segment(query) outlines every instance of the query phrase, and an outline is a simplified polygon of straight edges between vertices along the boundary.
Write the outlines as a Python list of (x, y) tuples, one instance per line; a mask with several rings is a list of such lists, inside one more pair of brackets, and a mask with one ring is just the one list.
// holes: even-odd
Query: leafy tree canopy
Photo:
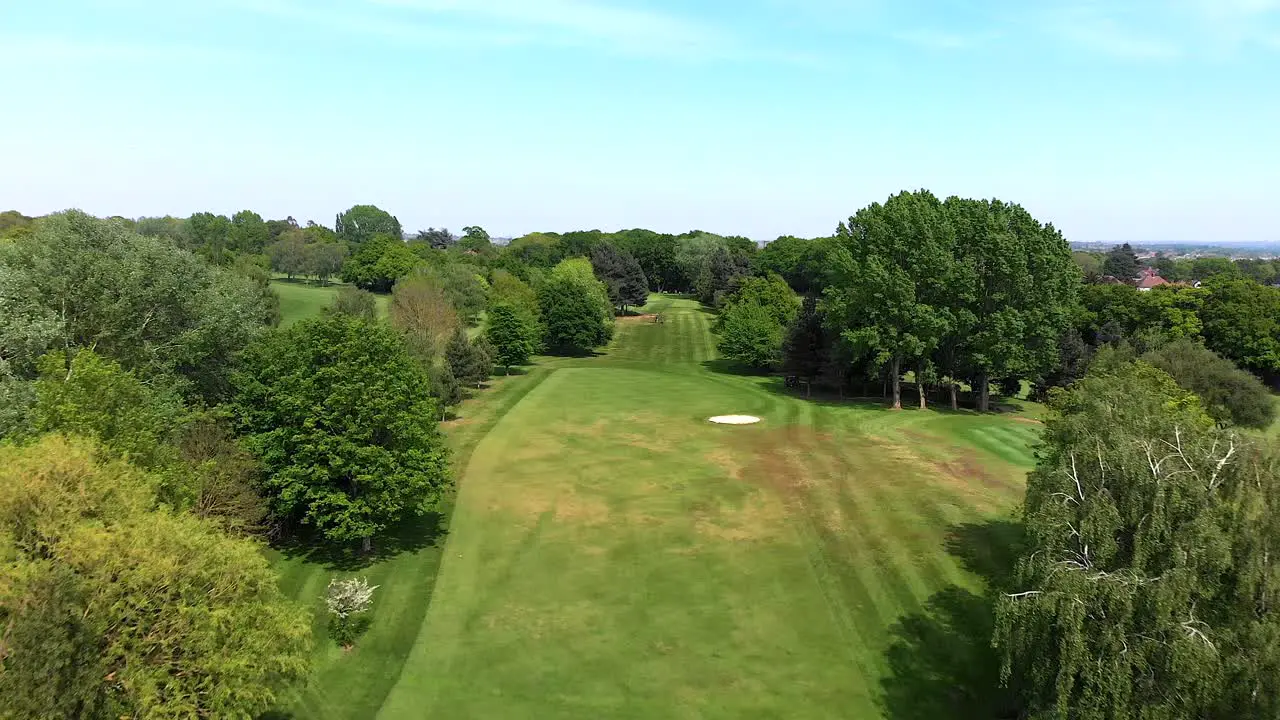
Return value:
[(1054, 396), (1037, 469), (1029, 476), (1024, 513), (1028, 542), (1016, 572), (1017, 587), (999, 604), (995, 640), (1003, 654), (1005, 679), (1021, 694), (1030, 717), (1108, 718), (1275, 717), (1280, 709), (1280, 661), (1275, 652), (1280, 620), (1274, 610), (1280, 599), (1280, 571), (1275, 550), (1280, 546), (1280, 497), (1274, 460), (1229, 430), (1217, 428), (1196, 397), (1163, 372), (1145, 363), (1114, 362), (1103, 356), (1086, 378)]
[(544, 323), (546, 344), (552, 352), (566, 354), (584, 354), (608, 342), (613, 333), (613, 312), (606, 287), (595, 276), (590, 263), (586, 259), (576, 258), (560, 262), (538, 289), (541, 313)]
[(1141, 266), (1131, 246), (1127, 243), (1113, 247), (1103, 259), (1102, 269), (1104, 274), (1126, 282), (1135, 280), (1141, 272)]
[(765, 370), (772, 368), (781, 361), (784, 335), (784, 328), (769, 309), (755, 303), (737, 303), (728, 306), (722, 312), (718, 322), (718, 345), (721, 355), (754, 369)]
[(1267, 428), (1276, 419), (1276, 406), (1267, 388), (1253, 375), (1237, 367), (1230, 360), (1221, 357), (1194, 341), (1183, 338), (1144, 355), (1143, 360), (1168, 373), (1183, 388), (1197, 394), (1209, 415), (1219, 422), (1257, 428)]
[(18, 372), (34, 372), (33, 360), (48, 349), (89, 347), (147, 378), (172, 371), (186, 379), (193, 391), (211, 400), (223, 396), (233, 356), (263, 330), (274, 316), (273, 296), (264, 286), (235, 273), (216, 269), (163, 239), (140, 236), (114, 221), (99, 220), (76, 210), (44, 218), (34, 234), (0, 250), (0, 332), (0, 358)]
[(432, 420), (438, 413), (424, 371), (409, 355), (400, 337), (390, 328), (343, 314), (306, 321), (272, 334), (246, 351), (241, 372), (237, 374), (235, 412), (247, 446), (261, 459), (268, 476), (264, 487), (277, 514), (316, 528), (333, 542), (365, 541), (367, 547), (372, 537), (400, 519), (434, 509), (449, 483), (445, 446)]
[(342, 279), (366, 290), (381, 293), (390, 292), (396, 281), (406, 276), (423, 262), (398, 236), (379, 234), (373, 236), (358, 249), (345, 263), (342, 270)]
[(5, 561), (0, 564), (0, 642), (0, 713), (8, 717), (254, 717), (272, 708), (305, 679), (310, 652), (311, 623), (305, 611), (282, 598), (274, 575), (258, 545), (228, 536), (200, 518), (156, 508), (152, 479), (122, 462), (100, 462), (92, 444), (49, 435), (29, 447), (0, 447), (0, 533)]
[(357, 247), (379, 235), (386, 235), (402, 242), (404, 235), (402, 226), (396, 217), (374, 205), (356, 205), (336, 217), (335, 233), (345, 241)]

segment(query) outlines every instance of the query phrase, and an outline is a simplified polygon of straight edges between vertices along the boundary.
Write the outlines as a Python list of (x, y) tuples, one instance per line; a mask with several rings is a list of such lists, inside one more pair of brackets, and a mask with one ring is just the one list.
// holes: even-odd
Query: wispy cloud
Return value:
[(0, 62), (15, 62), (28, 69), (44, 64), (70, 64), (132, 62), (181, 62), (222, 63), (245, 59), (243, 54), (232, 53), (223, 49), (191, 45), (169, 44), (141, 44), (55, 36), (42, 36), (34, 35), (7, 37), (0, 35)]
[(372, 5), (409, 11), (427, 18), (449, 18), (465, 21), (482, 21), (513, 29), (535, 29), (558, 42), (598, 43), (622, 47), (632, 51), (645, 50), (720, 53), (736, 45), (735, 41), (719, 30), (675, 15), (652, 10), (640, 10), (584, 0), (369, 0)]
[(968, 33), (945, 31), (927, 28), (917, 29), (892, 33), (892, 37), (899, 41), (931, 50), (948, 51), (969, 49), (997, 39), (1001, 34), (996, 31)]
[(528, 45), (587, 48), (618, 54), (703, 60), (786, 59), (786, 54), (762, 52), (721, 28), (672, 13), (623, 7), (598, 0), (364, 0), (356, 4), (314, 0), (222, 0), (242, 10), (317, 25), (341, 32), (381, 36), (407, 42), (490, 47)]
[(1106, 2), (1099, 0), (1056, 0), (1039, 11), (1037, 22), (1044, 31), (1076, 46), (1106, 55), (1129, 59), (1162, 60), (1201, 55), (1231, 55), (1250, 47), (1274, 48), (1271, 38), (1280, 36), (1280, 0), (1137, 0), (1128, 3)]
[(1120, 58), (1155, 60), (1172, 59), (1182, 55), (1183, 50), (1176, 42), (1127, 27), (1115, 19), (1107, 17), (1079, 17), (1060, 21), (1054, 24), (1053, 30), (1058, 36), (1084, 48)]

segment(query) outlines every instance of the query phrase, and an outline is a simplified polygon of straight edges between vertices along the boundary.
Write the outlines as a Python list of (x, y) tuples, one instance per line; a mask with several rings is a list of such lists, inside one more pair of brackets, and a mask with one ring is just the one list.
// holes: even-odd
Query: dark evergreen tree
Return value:
[(594, 274), (606, 286), (611, 304), (620, 312), (624, 312), (628, 306), (641, 306), (647, 302), (648, 294), (648, 282), (640, 265), (630, 253), (619, 249), (610, 243), (605, 242), (595, 246), (591, 254), (591, 261)]
[(1113, 247), (1107, 254), (1103, 263), (1103, 273), (1125, 282), (1135, 280), (1141, 272), (1141, 266), (1131, 246), (1126, 242), (1125, 244)]
[(783, 370), (788, 374), (796, 376), (812, 383), (817, 381), (829, 356), (829, 340), (823, 326), (823, 318), (818, 309), (816, 298), (809, 297), (804, 300), (799, 314), (788, 330), (783, 348)]
[(436, 250), (445, 250), (452, 246), (456, 241), (448, 229), (444, 228), (439, 229), (433, 228), (429, 228), (426, 230), (420, 230), (414, 239), (415, 242), (425, 244)]
[(463, 399), (463, 390), (448, 363), (447, 362), (431, 368), (430, 377), (431, 394), (436, 400), (440, 409), (442, 422), (446, 419), (449, 409), (459, 405)]

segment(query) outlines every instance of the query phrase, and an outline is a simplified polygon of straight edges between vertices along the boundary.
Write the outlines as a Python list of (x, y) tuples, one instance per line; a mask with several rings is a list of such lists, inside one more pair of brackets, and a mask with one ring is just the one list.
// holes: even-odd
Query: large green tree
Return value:
[(1280, 630), (1280, 491), (1274, 459), (1231, 431), (1216, 427), (1196, 398), (1161, 371), (1144, 363), (1118, 363), (1102, 358), (1087, 377), (1054, 398), (1036, 470), (1029, 476), (1024, 514), (1028, 541), (1016, 572), (1016, 587), (999, 604), (995, 640), (1004, 657), (1004, 676), (1025, 702), (1028, 717), (1085, 720), (1276, 717), (1280, 714)]
[(389, 327), (344, 315), (333, 315), (303, 322), (273, 334), (246, 350), (242, 371), (237, 376), (236, 416), (247, 446), (260, 458), (268, 475), (264, 486), (277, 515), (314, 527), (334, 542), (362, 541), (367, 551), (373, 537), (398, 520), (434, 509), (450, 483), (445, 447), (434, 421), (438, 414), (424, 369), (411, 358), (400, 336)]
[(738, 303), (725, 308), (718, 321), (717, 344), (721, 356), (757, 370), (769, 370), (782, 361), (782, 352), (785, 329), (768, 308), (752, 303)]
[(1267, 287), (1245, 279), (1229, 279), (1209, 283), (1209, 293), (1200, 312), (1205, 342), (1210, 349), (1250, 370), (1263, 375), (1272, 376), (1280, 372), (1280, 288)]
[(638, 262), (628, 252), (619, 249), (609, 242), (601, 242), (592, 250), (591, 261), (596, 277), (606, 285), (611, 303), (622, 313), (628, 306), (643, 306), (648, 300), (648, 282)]
[[(916, 362), (919, 378), (925, 362), (949, 328), (950, 312), (943, 294), (955, 265), (953, 255), (954, 231), (941, 202), (928, 191), (899, 193), (883, 204), (876, 203), (863, 209), (838, 228), (832, 266), (833, 282), (826, 290), (824, 312), (833, 332), (839, 335), (856, 357), (868, 358), (876, 367), (887, 367), (892, 389), (893, 407), (902, 408), (900, 383), (904, 363)], [(926, 395), (920, 392), (920, 402), (923, 407)]]
[(32, 446), (0, 448), (0, 594), (0, 716), (8, 718), (255, 717), (273, 708), (305, 679), (310, 652), (311, 624), (306, 612), (284, 599), (260, 547), (247, 540), (233, 538), (195, 516), (158, 507), (151, 478), (123, 462), (101, 462), (93, 445), (48, 435)]
[(990, 378), (1042, 378), (1056, 367), (1059, 341), (1070, 322), (1081, 277), (1066, 241), (1052, 225), (1043, 225), (1019, 206), (997, 201), (978, 201), (949, 198), (945, 206), (955, 232), (956, 267), (938, 276), (941, 291), (951, 309), (949, 320), (963, 364), (972, 375), (980, 411), (987, 411)]
[(539, 333), (538, 329), (529, 318), (516, 307), (506, 302), (500, 302), (490, 307), (487, 319), (486, 336), (495, 353), (494, 363), (506, 372), (512, 367), (526, 364), (537, 350)]
[(1141, 270), (1141, 266), (1132, 248), (1128, 243), (1113, 247), (1104, 257), (1102, 267), (1104, 274), (1125, 282), (1131, 282), (1139, 276)]
[(386, 235), (403, 242), (403, 229), (397, 218), (384, 210), (373, 205), (356, 205), (336, 217), (335, 231), (339, 237), (356, 248), (379, 235)]
[(363, 289), (380, 293), (389, 293), (397, 281), (411, 273), (414, 269), (422, 264), (422, 260), (397, 236), (385, 234), (379, 234), (373, 236), (361, 245), (357, 251), (347, 259), (342, 268), (342, 279)]
[(560, 262), (538, 289), (539, 303), (545, 330), (545, 344), (553, 353), (573, 355), (585, 354), (609, 342), (613, 331), (613, 312), (606, 287), (595, 276), (590, 263), (585, 258), (575, 258)]
[(263, 249), (271, 240), (271, 231), (260, 215), (250, 210), (242, 210), (234, 215), (231, 219), (228, 235), (229, 248), (236, 252), (254, 254), (261, 253)]
[(621, 249), (631, 254), (639, 264), (649, 286), (660, 292), (669, 289), (678, 288), (681, 282), (681, 272), (676, 260), (677, 241), (674, 236), (641, 229), (631, 229), (612, 234), (608, 239)]

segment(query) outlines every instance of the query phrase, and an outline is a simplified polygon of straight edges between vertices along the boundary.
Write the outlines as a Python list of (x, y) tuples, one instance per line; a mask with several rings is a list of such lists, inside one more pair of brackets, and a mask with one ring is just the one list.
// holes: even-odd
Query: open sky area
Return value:
[(195, 3), (142, 0), (52, 0), (0, 3), (0, 72), (7, 100), (0, 124), (0, 206), (36, 215), (74, 206), (99, 215), (230, 213), (243, 208), (331, 224), (335, 213), (357, 203), (375, 203), (398, 215), (407, 230), (480, 224), (499, 237), (541, 230), (642, 227), (672, 232), (698, 228), (764, 240), (782, 234), (823, 235), (858, 208), (904, 188), (927, 187), (939, 195), (996, 196), (1020, 203), (1076, 241), (1275, 241), (1280, 164), (1280, 0), (558, 0), (211, 0)]

